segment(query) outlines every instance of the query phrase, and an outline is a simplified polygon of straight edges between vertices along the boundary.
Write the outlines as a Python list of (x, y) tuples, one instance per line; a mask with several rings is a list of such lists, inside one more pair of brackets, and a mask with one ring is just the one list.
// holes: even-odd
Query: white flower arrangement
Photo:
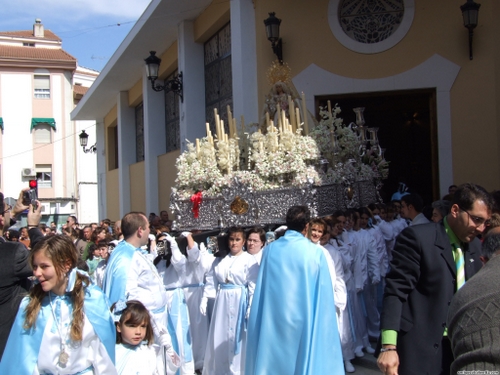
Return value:
[[(330, 112), (320, 107), (321, 121), (313, 128), (309, 135), (302, 135), (300, 126), (294, 133), (289, 125), (283, 126), (279, 132), (272, 124), (264, 135), (260, 130), (250, 133), (245, 133), (243, 128), (231, 138), (222, 137), (214, 142), (211, 136), (198, 140), (196, 148), (192, 143), (188, 143), (187, 150), (178, 157), (176, 164), (178, 171), (175, 191), (182, 200), (188, 198), (197, 191), (203, 191), (203, 197), (219, 197), (223, 188), (230, 187), (237, 181), (254, 191), (280, 189), (288, 187), (302, 187), (309, 184), (319, 185), (345, 183), (350, 184), (357, 181), (388, 178), (388, 163), (381, 154), (380, 149), (375, 147), (365, 150), (366, 142), (361, 141), (354, 125), (344, 126), (342, 118), (336, 117), (341, 111), (337, 105)], [(321, 158), (329, 160), (326, 172), (317, 167)], [(258, 124), (249, 124), (250, 128), (258, 129)]]

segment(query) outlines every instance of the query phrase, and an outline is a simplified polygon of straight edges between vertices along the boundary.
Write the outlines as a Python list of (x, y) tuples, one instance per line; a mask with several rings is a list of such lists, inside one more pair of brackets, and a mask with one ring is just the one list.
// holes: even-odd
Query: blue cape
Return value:
[[(33, 370), (37, 363), (40, 347), (47, 322), (52, 314), (48, 295), (42, 301), (41, 307), (35, 326), (28, 330), (23, 328), (25, 317), (25, 309), (29, 302), (29, 297), (25, 297), (21, 303), (14, 323), (12, 327), (0, 367), (0, 374), (32, 375)], [(108, 354), (114, 364), (115, 358), (116, 329), (109, 309), (109, 305), (107, 300), (100, 289), (92, 284), (85, 288), (84, 311), (99, 338), (105, 347)]]
[(103, 290), (109, 300), (110, 304), (116, 303), (118, 300), (127, 301), (126, 292), (127, 278), (133, 256), (136, 250), (137, 249), (126, 241), (121, 241), (112, 252), (106, 268), (103, 283)]
[(314, 244), (297, 231), (288, 230), (284, 236), (268, 245), (264, 253), (253, 299), (247, 334), (247, 345), (245, 375), (277, 374), (290, 375), (323, 374), (344, 374), (343, 362), (335, 312), (335, 306), (331, 279), (326, 259), (320, 247)]

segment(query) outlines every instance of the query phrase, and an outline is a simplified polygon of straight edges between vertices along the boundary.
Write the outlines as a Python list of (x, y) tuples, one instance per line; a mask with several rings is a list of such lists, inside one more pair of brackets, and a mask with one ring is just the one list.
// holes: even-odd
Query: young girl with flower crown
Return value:
[(78, 258), (77, 250), (69, 237), (58, 235), (42, 238), (30, 252), (29, 261), (38, 282), (30, 291), (28, 296), (23, 299), (10, 334), (0, 366), (0, 374), (32, 375), (55, 374), (66, 375), (117, 374), (114, 364), (115, 350), (115, 329), (106, 298), (100, 289), (91, 283), (87, 274), (75, 268)]
[(117, 333), (116, 338), (116, 368), (119, 375), (161, 375), (165, 374), (164, 368), (161, 358), (158, 354), (161, 348), (160, 346), (153, 344), (154, 336), (149, 313), (142, 303), (136, 300), (129, 300), (126, 303), (120, 300), (114, 306), (114, 314)]

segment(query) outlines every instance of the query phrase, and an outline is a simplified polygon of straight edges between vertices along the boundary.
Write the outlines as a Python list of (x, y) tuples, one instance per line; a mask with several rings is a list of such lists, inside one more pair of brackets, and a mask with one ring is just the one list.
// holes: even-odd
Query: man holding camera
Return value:
[(6, 241), (3, 237), (3, 231), (11, 225), (11, 212), (14, 217), (28, 209), (28, 224), (30, 240), (33, 245), (43, 236), (38, 229), (38, 225), (41, 217), (40, 213), (41, 207), (37, 201), (37, 208), (33, 210), (33, 206), (27, 206), (23, 204), (23, 195), (28, 189), (24, 189), (20, 193), (19, 197), (14, 208), (11, 207), (4, 202), (3, 196), (0, 192), (0, 361), (2, 356), (9, 334), (23, 296), (29, 290), (30, 284), (28, 277), (34, 275), (28, 262), (29, 252), (22, 243)]

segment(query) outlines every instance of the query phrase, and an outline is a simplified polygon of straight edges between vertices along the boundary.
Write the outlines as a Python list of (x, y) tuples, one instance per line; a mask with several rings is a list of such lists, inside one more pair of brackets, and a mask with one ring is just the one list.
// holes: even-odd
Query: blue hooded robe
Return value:
[(268, 374), (293, 375), (344, 374), (344, 368), (336, 317), (332, 283), (326, 259), (320, 247), (316, 245), (297, 231), (288, 230), (284, 236), (268, 245), (265, 250), (253, 299), (248, 327), (245, 375), (263, 375)]

